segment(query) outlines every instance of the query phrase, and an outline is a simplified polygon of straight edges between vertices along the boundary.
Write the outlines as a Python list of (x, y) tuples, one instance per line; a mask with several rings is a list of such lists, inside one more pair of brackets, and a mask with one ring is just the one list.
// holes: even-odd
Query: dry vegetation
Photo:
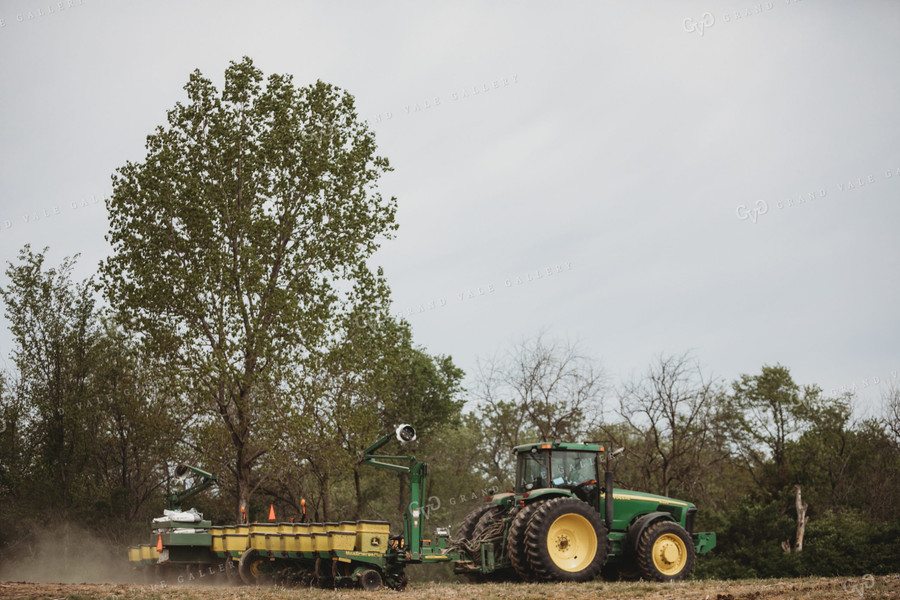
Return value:
[(695, 581), (675, 584), (590, 582), (585, 584), (493, 584), (471, 585), (450, 583), (413, 585), (404, 593), (387, 590), (372, 593), (354, 589), (332, 590), (196, 586), (166, 586), (99, 584), (64, 584), (0, 582), (0, 598), (147, 600), (211, 600), (221, 598), (248, 600), (302, 599), (331, 600), (395, 599), (400, 600), (445, 600), (450, 596), (455, 600), (472, 600), (484, 598), (495, 600), (583, 600), (610, 599), (635, 600), (808, 600), (839, 599), (843, 600), (900, 598), (900, 575), (851, 579), (831, 578), (746, 580), (736, 581)]

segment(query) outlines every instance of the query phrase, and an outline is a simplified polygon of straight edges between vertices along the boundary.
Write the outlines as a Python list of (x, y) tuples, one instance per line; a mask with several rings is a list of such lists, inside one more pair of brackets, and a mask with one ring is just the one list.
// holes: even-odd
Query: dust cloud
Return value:
[(0, 563), (0, 580), (57, 583), (127, 583), (135, 581), (136, 577), (127, 559), (127, 552), (73, 524), (63, 524), (38, 531), (26, 540), (20, 540), (6, 550), (12, 557)]

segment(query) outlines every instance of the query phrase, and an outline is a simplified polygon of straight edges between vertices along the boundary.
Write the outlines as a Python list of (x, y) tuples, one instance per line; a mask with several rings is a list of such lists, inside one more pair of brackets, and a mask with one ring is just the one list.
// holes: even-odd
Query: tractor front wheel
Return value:
[(640, 574), (644, 579), (663, 582), (679, 581), (688, 577), (693, 570), (696, 552), (690, 535), (679, 525), (671, 521), (659, 521), (646, 529), (638, 542), (636, 554), (637, 564)]
[(531, 518), (525, 534), (528, 562), (537, 578), (546, 580), (580, 582), (592, 579), (599, 573), (608, 555), (609, 543), (605, 525), (600, 516), (591, 506), (576, 498), (561, 497), (545, 501)]

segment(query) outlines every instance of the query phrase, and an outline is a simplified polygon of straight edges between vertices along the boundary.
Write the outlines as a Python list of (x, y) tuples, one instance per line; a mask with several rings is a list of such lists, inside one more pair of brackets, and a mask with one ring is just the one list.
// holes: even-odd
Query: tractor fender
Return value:
[(652, 512), (643, 515), (636, 519), (629, 527), (624, 542), (624, 553), (627, 555), (635, 555), (638, 543), (642, 535), (647, 528), (654, 523), (661, 520), (675, 521), (669, 512)]
[(521, 499), (528, 503), (532, 502), (539, 499), (544, 500), (556, 497), (576, 497), (570, 490), (559, 488), (543, 488), (538, 490), (527, 492), (521, 495)]
[(514, 493), (510, 492), (500, 493), (494, 494), (485, 498), (485, 502), (490, 504), (501, 505), (507, 505), (514, 502), (515, 497)]

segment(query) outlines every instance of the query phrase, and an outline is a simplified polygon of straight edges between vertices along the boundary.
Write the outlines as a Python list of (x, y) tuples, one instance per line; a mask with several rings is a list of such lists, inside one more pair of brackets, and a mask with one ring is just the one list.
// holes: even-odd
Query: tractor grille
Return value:
[(686, 515), (685, 522), (685, 528), (688, 533), (691, 534), (693, 533), (694, 523), (697, 508), (689, 508)]

